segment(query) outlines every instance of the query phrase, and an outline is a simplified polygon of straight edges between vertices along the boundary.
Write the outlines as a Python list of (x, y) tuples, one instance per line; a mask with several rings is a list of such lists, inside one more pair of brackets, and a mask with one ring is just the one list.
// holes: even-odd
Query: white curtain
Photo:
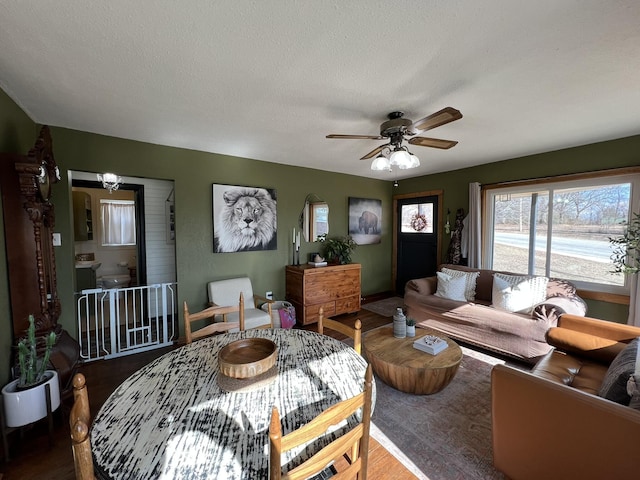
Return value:
[(630, 275), (630, 297), (628, 325), (640, 326), (640, 295), (638, 294), (638, 290), (640, 283), (638, 278), (638, 274)]
[(468, 230), (468, 266), (475, 268), (481, 268), (481, 185), (477, 182), (473, 182), (469, 184), (469, 211), (467, 224)]
[(131, 201), (119, 201), (101, 201), (102, 233), (102, 244), (114, 246), (117, 245), (136, 245), (135, 216), (135, 204)]

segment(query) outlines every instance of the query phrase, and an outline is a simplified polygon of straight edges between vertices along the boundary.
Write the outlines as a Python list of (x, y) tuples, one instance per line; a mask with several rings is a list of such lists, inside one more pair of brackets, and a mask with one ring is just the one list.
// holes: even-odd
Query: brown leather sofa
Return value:
[(440, 266), (440, 270), (445, 267), (454, 270), (479, 273), (476, 283), (474, 302), (464, 302), (443, 298), (435, 295), (437, 288), (437, 276), (410, 280), (405, 287), (404, 303), (407, 309), (407, 316), (416, 320), (418, 327), (434, 329), (454, 339), (502, 354), (523, 360), (533, 365), (552, 348), (544, 338), (548, 328), (556, 326), (558, 315), (565, 313), (584, 315), (586, 311), (586, 304), (577, 294), (574, 285), (564, 280), (550, 279), (547, 288), (547, 299), (542, 303), (538, 304), (530, 314), (503, 311), (492, 307), (493, 273), (517, 274), (508, 272), (469, 268), (464, 266), (444, 264)]
[(561, 316), (556, 327), (549, 330), (546, 340), (555, 348), (543, 357), (530, 372), (504, 365), (496, 365), (492, 371), (492, 425), (494, 466), (508, 477), (515, 480), (540, 479), (598, 479), (637, 478), (640, 470), (640, 411), (608, 400), (597, 395), (610, 363), (629, 342), (640, 335), (640, 328), (601, 320), (565, 314)]

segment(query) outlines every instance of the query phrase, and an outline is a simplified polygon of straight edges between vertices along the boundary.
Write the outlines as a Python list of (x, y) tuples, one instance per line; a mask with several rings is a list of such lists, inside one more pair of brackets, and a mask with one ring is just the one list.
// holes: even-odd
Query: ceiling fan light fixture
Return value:
[[(421, 133), (463, 118), (460, 111), (451, 107), (446, 107), (415, 122), (404, 117), (404, 113), (400, 111), (393, 111), (387, 115), (388, 120), (380, 124), (380, 135), (364, 135), (330, 134), (325, 138), (350, 139), (370, 139), (377, 140), (388, 139), (388, 143), (375, 148), (359, 160), (367, 160), (379, 155), (371, 162), (371, 170), (378, 171), (392, 171), (392, 166), (402, 170), (420, 167), (420, 160), (408, 150), (407, 146), (402, 144), (406, 142), (411, 145), (415, 146), (436, 148), (446, 150), (455, 146), (459, 142), (450, 140), (418, 136), (413, 136)], [(386, 154), (380, 153), (384, 150)]]
[(392, 166), (396, 166), (400, 169), (404, 169), (415, 168), (411, 165), (414, 163), (412, 159), (412, 155), (403, 147), (399, 147), (390, 155), (390, 163)]
[(402, 169), (409, 169), (416, 168), (420, 166), (420, 162), (417, 156), (413, 154), (409, 153), (409, 163), (405, 166), (400, 165), (399, 168)]
[(388, 158), (381, 154), (373, 159), (371, 166), (371, 170), (378, 171), (390, 170), (390, 163)]

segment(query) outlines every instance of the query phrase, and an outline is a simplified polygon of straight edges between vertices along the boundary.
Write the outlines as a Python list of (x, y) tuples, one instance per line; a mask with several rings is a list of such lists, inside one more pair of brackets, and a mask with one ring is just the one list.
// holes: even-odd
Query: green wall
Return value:
[[(467, 213), (469, 204), (468, 197), (468, 185), (472, 182), (487, 184), (509, 181), (530, 179), (634, 166), (640, 165), (640, 135), (631, 137), (513, 159), (452, 171), (409, 179), (401, 181), (399, 187), (394, 190), (394, 194), (399, 194), (440, 189), (444, 190), (443, 211), (451, 210), (450, 220), (453, 226), (456, 209), (463, 208)], [(628, 306), (592, 300), (587, 300), (589, 316), (626, 323), (628, 313)], [(447, 252), (446, 244), (443, 250), (443, 259)]]
[[(0, 152), (5, 153), (26, 152), (32, 147), (36, 137), (36, 126), (22, 110), (0, 89)], [(13, 335), (12, 328), (8, 283), (7, 257), (0, 254), (0, 384), (4, 385), (9, 378), (10, 366), (10, 354)], [(1, 195), (0, 198), (0, 248), (2, 252), (6, 251), (4, 227), (4, 221)]]
[[(63, 176), (62, 182), (54, 187), (53, 200), (56, 206), (56, 230), (62, 234), (62, 246), (56, 249), (58, 288), (63, 308), (61, 322), (71, 333), (75, 332), (73, 313), (73, 271), (74, 259), (68, 170), (78, 170), (92, 172), (110, 171), (121, 175), (173, 180), (175, 184), (176, 253), (179, 306), (185, 299), (194, 310), (206, 304), (206, 282), (245, 274), (251, 277), (255, 292), (263, 295), (268, 290), (273, 291), (276, 298), (283, 299), (285, 292), (284, 266), (292, 262), (291, 230), (296, 226), (306, 195), (314, 193), (328, 202), (330, 210), (330, 236), (347, 234), (348, 196), (380, 199), (383, 203), (383, 240), (381, 244), (361, 246), (354, 252), (353, 261), (362, 264), (362, 292), (366, 294), (390, 290), (391, 268), (390, 202), (392, 186), (389, 182), (221, 155), (155, 145), (59, 128), (52, 128), (55, 155)], [(212, 183), (270, 187), (277, 190), (278, 204), (278, 249), (273, 251), (214, 254), (212, 246)], [(306, 259), (309, 252), (318, 251), (318, 244), (302, 243), (301, 258)]]

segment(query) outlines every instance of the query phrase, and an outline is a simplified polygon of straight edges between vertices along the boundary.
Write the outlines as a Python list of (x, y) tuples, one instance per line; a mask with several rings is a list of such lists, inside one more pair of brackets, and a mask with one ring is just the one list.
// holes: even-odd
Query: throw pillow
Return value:
[(466, 301), (471, 302), (475, 302), (476, 287), (476, 283), (480, 273), (478, 272), (470, 272), (458, 270), (451, 269), (444, 267), (441, 272), (452, 277), (456, 278), (461, 277), (465, 278), (465, 290), (464, 294)]
[(546, 277), (538, 277), (516, 276), (496, 273), (493, 275), (492, 298), (492, 303), (494, 308), (505, 311), (521, 313), (531, 313), (534, 307), (545, 300), (548, 280)]
[(640, 373), (636, 373), (635, 375), (631, 375), (628, 381), (627, 386), (627, 392), (630, 396), (630, 401), (629, 406), (635, 409), (640, 410)]
[(451, 300), (462, 301), (466, 301), (465, 295), (466, 281), (466, 277), (462, 276), (458, 277), (453, 277), (441, 272), (436, 272), (437, 278), (437, 290), (435, 294), (437, 296)]
[(637, 337), (624, 348), (615, 358), (611, 363), (598, 393), (600, 396), (612, 401), (625, 405), (629, 405), (631, 397), (627, 391), (627, 385), (629, 378), (635, 374), (636, 364), (636, 360), (639, 340)]

